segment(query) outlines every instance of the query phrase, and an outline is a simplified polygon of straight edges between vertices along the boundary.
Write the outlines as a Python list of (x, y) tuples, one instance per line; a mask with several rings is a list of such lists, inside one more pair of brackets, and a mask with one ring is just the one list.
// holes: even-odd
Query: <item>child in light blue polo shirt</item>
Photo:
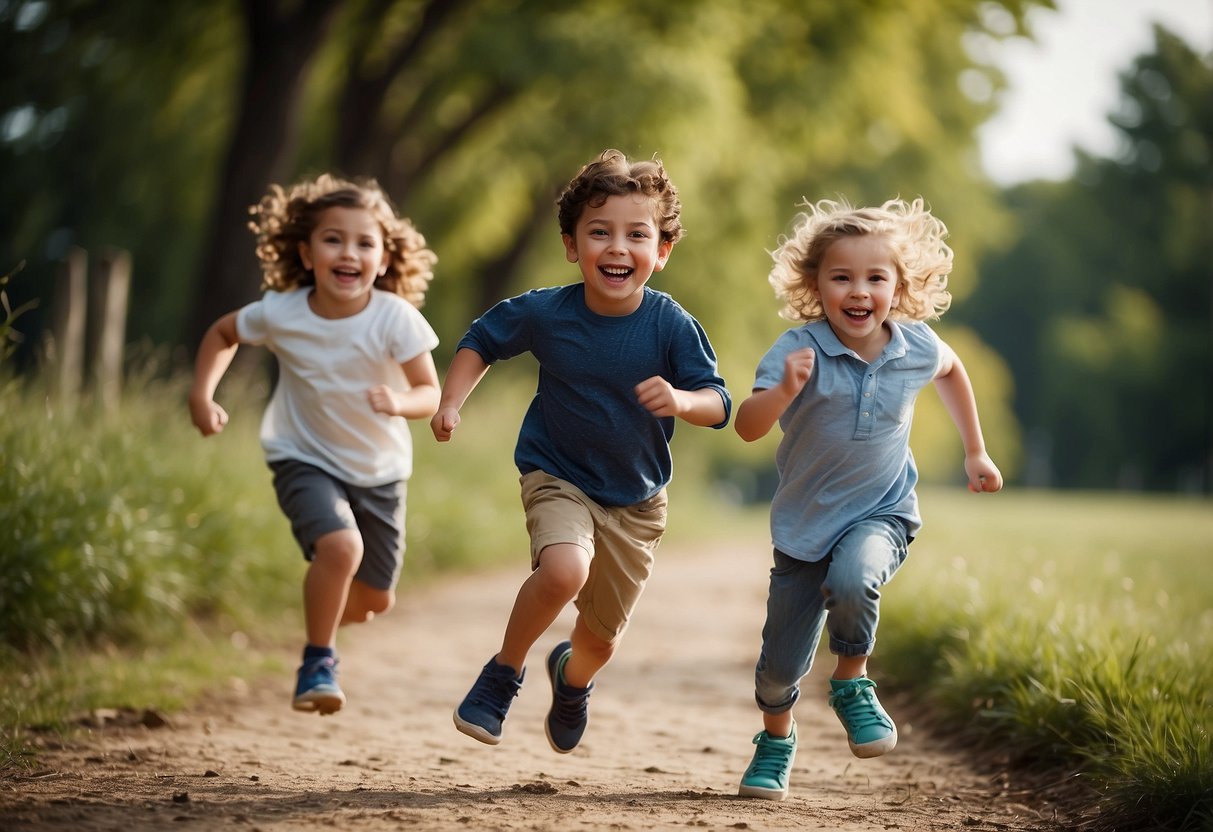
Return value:
[(774, 553), (762, 650), (756, 666), (756, 699), (765, 727), (755, 738), (756, 752), (741, 781), (740, 795), (778, 800), (785, 798), (797, 742), (792, 710), (824, 628), (828, 630), (830, 651), (837, 657), (829, 701), (846, 730), (852, 753), (863, 758), (882, 755), (896, 746), (896, 727), (880, 704), (865, 668), (875, 642), (881, 588), (895, 574), (921, 524), (915, 492), (917, 472), (909, 444), (915, 397), (932, 381), (963, 439), (969, 490), (994, 493), (1002, 487), (1002, 476), (986, 452), (972, 387), (961, 360), (923, 321), (941, 315), (951, 303), (945, 284), (954, 256), (944, 241), (948, 230), (918, 199), (862, 209), (828, 200), (808, 205), (776, 252), (769, 280), (785, 306), (780, 315), (804, 324), (783, 334), (760, 361), (751, 395), (738, 407), (734, 428), (746, 442), (763, 437), (778, 420), (784, 434), (775, 457), (780, 478), (770, 511)]

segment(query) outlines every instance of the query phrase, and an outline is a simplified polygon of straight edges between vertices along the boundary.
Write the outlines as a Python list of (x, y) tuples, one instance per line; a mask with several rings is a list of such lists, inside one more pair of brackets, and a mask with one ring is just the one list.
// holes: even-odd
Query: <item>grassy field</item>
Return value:
[[(1007, 492), (979, 497), (957, 488), (921, 490), (926, 525), (905, 567), (885, 594), (875, 669), (882, 681), (911, 692), (958, 729), (1031, 765), (1081, 773), (1105, 828), (1198, 830), (1213, 827), (1213, 707), (1209, 693), (1213, 677), (1213, 500), (1121, 494)], [(233, 419), (226, 433), (203, 441), (188, 423), (184, 381), (149, 378), (120, 414), (61, 413), (44, 393), (0, 378), (0, 623), (0, 654), (11, 671), (0, 678), (0, 768), (25, 763), (29, 726), (63, 731), (92, 707), (180, 708), (209, 686), (283, 670), (273, 657), (299, 633), (298, 591), (304, 568), (276, 506), (256, 438), (265, 384), (233, 378), (219, 392)], [(416, 424), (418, 475), (410, 489), (406, 580), (416, 582), (450, 571), (471, 569), (526, 546), (510, 452), (529, 389), (490, 377), (467, 410), (457, 443), (439, 446)], [(737, 444), (732, 436), (692, 431), (675, 439), (678, 462), (669, 546), (708, 536), (766, 537), (763, 507), (737, 508), (720, 499), (708, 474), (724, 465), (711, 449)]]
[(1090, 785), (1103, 821), (1118, 829), (1208, 829), (1213, 827), (1213, 601), (1213, 501), (1159, 496), (1008, 491), (993, 498), (931, 488), (921, 494), (926, 525), (904, 570), (886, 592), (878, 652), (882, 672), (919, 694), (980, 742), (1009, 751), (1020, 762), (1078, 772)]

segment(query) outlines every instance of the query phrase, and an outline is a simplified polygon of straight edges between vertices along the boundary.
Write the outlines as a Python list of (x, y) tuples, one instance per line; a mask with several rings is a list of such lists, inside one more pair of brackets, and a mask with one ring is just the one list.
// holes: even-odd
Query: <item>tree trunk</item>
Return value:
[(303, 3), (281, 4), (273, 0), (244, 0), (248, 55), (239, 106), (195, 286), (195, 301), (190, 314), (188, 342), (193, 349), (212, 322), (224, 314), (257, 298), (259, 282), (253, 240), (248, 229), (249, 207), (259, 201), (269, 185), (287, 173), (295, 153), (296, 116), (306, 77), (306, 68), (325, 36), (341, 0), (309, 0)]

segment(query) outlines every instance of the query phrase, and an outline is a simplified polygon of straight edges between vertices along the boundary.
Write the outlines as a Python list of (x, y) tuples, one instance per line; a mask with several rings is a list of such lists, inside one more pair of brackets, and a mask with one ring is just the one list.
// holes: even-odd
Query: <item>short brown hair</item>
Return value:
[(655, 159), (631, 162), (620, 150), (609, 149), (602, 152), (596, 160), (585, 165), (564, 189), (557, 200), (559, 224), (562, 234), (573, 235), (578, 221), (586, 206), (600, 207), (610, 196), (641, 194), (655, 201), (655, 219), (662, 241), (676, 243), (683, 235), (684, 231), (679, 220), (681, 207), (676, 188), (670, 180), (661, 162)]

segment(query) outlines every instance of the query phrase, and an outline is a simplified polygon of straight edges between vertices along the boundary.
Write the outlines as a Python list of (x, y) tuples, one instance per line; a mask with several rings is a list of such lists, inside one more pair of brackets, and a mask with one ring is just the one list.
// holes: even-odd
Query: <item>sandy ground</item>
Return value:
[(192, 711), (170, 715), (168, 726), (112, 726), (46, 749), (35, 770), (0, 778), (0, 830), (140, 831), (174, 829), (298, 830), (616, 830), (692, 828), (771, 830), (1048, 830), (1058, 828), (1051, 807), (1037, 797), (1010, 792), (998, 772), (979, 771), (963, 752), (910, 720), (911, 704), (884, 699), (900, 728), (900, 744), (890, 755), (870, 761), (851, 757), (841, 727), (825, 703), (829, 658), (816, 667), (796, 710), (801, 740), (788, 799), (780, 804), (735, 796), (761, 720), (752, 700), (752, 673), (764, 611), (768, 549), (754, 547), (660, 551), (654, 575), (616, 659), (600, 675), (590, 703), (590, 725), (580, 748), (565, 756), (550, 751), (542, 726), (550, 698), (543, 657), (572, 625), (571, 609), (537, 644), (499, 747), (484, 746), (455, 731), (450, 713), (494, 651), (525, 566), (450, 580), (414, 592), (404, 591), (396, 610), (372, 623), (342, 632), (342, 683), (350, 702), (338, 715), (322, 718), (289, 710), (290, 678), (247, 690), (235, 685)]

